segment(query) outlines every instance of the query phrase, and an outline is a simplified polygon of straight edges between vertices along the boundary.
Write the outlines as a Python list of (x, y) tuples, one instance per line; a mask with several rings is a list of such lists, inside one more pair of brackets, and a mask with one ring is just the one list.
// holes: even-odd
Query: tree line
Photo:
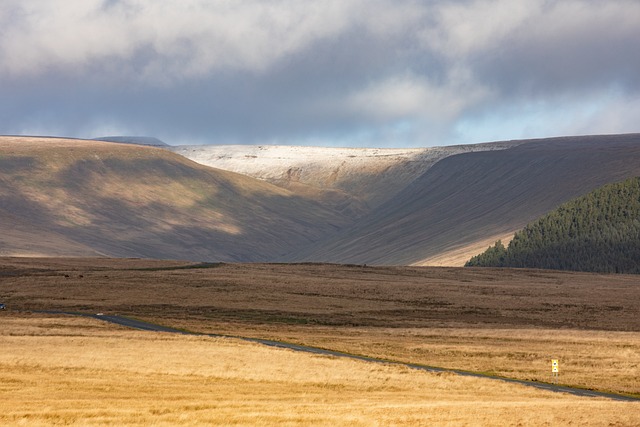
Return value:
[(499, 241), (482, 253), (470, 259), (465, 266), (540, 268), (611, 273), (640, 273), (640, 178), (635, 177), (618, 183), (606, 185), (586, 195), (568, 202), (517, 232), (507, 248)]

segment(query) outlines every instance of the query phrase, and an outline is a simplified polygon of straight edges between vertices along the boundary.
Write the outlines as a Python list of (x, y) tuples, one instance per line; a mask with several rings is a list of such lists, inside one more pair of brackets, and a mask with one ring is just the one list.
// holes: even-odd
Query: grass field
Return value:
[(635, 425), (640, 414), (640, 403), (623, 403), (591, 398), (579, 398), (496, 381), (417, 371), (397, 366), (382, 365), (281, 350), (230, 339), (217, 339), (131, 331), (94, 320), (38, 315), (10, 314), (2, 318), (0, 364), (0, 422), (5, 425), (279, 425), (331, 425), (360, 426), (383, 425), (611, 425)]
[[(72, 348), (57, 362), (45, 362), (27, 381), (35, 391), (41, 388), (37, 376), (57, 377), (76, 372), (84, 379), (66, 386), (92, 397), (104, 371), (91, 373), (89, 365), (72, 366), (73, 354), (88, 354), (81, 360), (101, 361), (110, 354), (125, 357), (120, 349), (131, 345), (127, 358), (119, 359), (116, 376), (122, 376), (131, 360), (143, 360), (156, 354), (158, 360), (172, 360), (165, 352), (182, 351), (211, 340), (196, 338), (142, 335), (80, 320), (42, 319), (31, 311), (46, 310), (117, 313), (194, 331), (283, 340), (358, 354), (441, 367), (491, 373), (513, 378), (550, 381), (550, 358), (560, 358), (560, 384), (640, 396), (640, 286), (637, 276), (522, 270), (342, 266), (332, 265), (217, 264), (197, 265), (176, 261), (85, 259), (34, 259), (0, 258), (0, 300), (10, 307), (2, 315), (4, 341), (18, 347), (3, 355), (3, 372), (13, 372), (24, 364), (26, 379), (35, 362), (28, 358), (16, 359), (15, 354), (48, 355), (50, 348)], [(491, 393), (506, 386), (489, 382), (486, 389), (461, 395), (421, 395), (403, 381), (389, 389), (360, 379), (323, 388), (255, 378), (255, 373), (238, 381), (255, 385), (257, 398), (249, 398), (257, 413), (233, 399), (242, 399), (230, 391), (242, 389), (238, 383), (229, 383), (224, 391), (206, 391), (225, 403), (214, 407), (191, 386), (196, 404), (185, 403), (206, 417), (226, 413), (235, 418), (217, 418), (222, 424), (251, 424), (250, 419), (276, 424), (336, 424), (370, 425), (430, 423), (472, 424), (475, 416), (487, 425), (490, 418), (514, 425), (568, 424), (573, 418), (597, 425), (637, 425), (640, 421), (637, 404), (620, 408), (611, 402), (572, 398), (570, 405), (557, 395), (533, 397), (510, 391), (503, 396)], [(141, 409), (159, 423), (174, 424), (179, 410), (174, 408), (165, 414), (144, 411), (163, 411), (146, 403), (134, 410), (118, 398), (112, 405), (122, 405), (125, 424), (146, 423), (133, 418)], [(131, 388), (149, 396), (172, 396), (184, 392), (178, 384), (154, 388), (139, 384), (141, 368), (126, 385), (106, 384), (103, 391)], [(283, 419), (279, 409), (272, 412), (260, 396), (284, 402), (295, 412)], [(98, 425), (118, 419), (111, 409), (91, 415)], [(149, 372), (142, 382), (169, 381), (148, 365)], [(302, 371), (312, 372), (306, 363), (317, 358), (295, 354)], [(248, 353), (246, 342), (216, 341)], [(175, 382), (205, 381), (193, 370), (183, 378)], [(33, 407), (54, 409), (59, 396)], [(338, 365), (351, 370), (359, 363), (333, 360)], [(396, 373), (406, 380), (409, 375), (401, 368), (383, 367)], [(440, 375), (456, 383), (445, 386), (458, 390), (458, 376)], [(31, 415), (13, 413), (11, 420), (29, 420)], [(13, 332), (6, 333), (5, 320), (13, 320)], [(263, 363), (275, 361), (266, 348)], [(65, 332), (64, 322), (73, 322), (73, 332)], [(202, 366), (188, 358), (184, 352), (185, 365)], [(420, 388), (438, 390), (439, 386), (429, 383)], [(4, 394), (13, 380), (0, 384)], [(364, 365), (365, 372), (382, 368)], [(282, 375), (289, 376), (288, 369), (279, 368)], [(319, 418), (303, 418), (315, 412)], [(31, 406), (25, 394), (22, 403)], [(22, 407), (14, 401), (10, 408)]]

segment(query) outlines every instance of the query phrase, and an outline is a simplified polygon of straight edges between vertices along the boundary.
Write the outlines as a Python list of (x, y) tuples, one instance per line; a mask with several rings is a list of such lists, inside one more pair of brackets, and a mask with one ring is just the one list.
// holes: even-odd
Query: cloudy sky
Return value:
[(577, 134), (640, 132), (640, 0), (422, 0), (0, 0), (0, 134), (39, 134), (80, 137), (115, 135), (145, 135), (158, 137), (171, 144), (275, 144), (341, 146), (413, 147)]

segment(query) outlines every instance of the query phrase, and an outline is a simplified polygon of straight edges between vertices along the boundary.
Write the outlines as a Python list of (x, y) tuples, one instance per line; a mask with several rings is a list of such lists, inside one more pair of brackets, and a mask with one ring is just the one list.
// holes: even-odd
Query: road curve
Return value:
[(595, 397), (606, 398), (618, 401), (636, 402), (640, 401), (639, 397), (628, 396), (619, 394), (602, 392), (532, 381), (521, 380), (459, 370), (434, 367), (423, 365), (393, 361), (312, 347), (271, 340), (216, 334), (209, 334), (190, 332), (117, 315), (97, 314), (57, 311), (39, 311), (40, 313), (70, 315), (92, 318), (135, 329), (146, 331), (173, 333), (186, 335), (205, 336), (217, 338), (232, 338), (278, 348), (286, 349), (314, 354), (353, 359), (369, 362), (403, 366), (418, 370), (432, 372), (447, 372), (465, 376), (497, 380), (538, 388), (543, 390), (569, 394), (582, 397)]

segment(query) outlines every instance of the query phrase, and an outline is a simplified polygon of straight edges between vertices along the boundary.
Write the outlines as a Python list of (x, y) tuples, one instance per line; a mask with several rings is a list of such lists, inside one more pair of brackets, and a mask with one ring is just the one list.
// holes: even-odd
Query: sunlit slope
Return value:
[(625, 135), (556, 138), (529, 141), (507, 150), (469, 153), (448, 157), (440, 161), (391, 200), (347, 230), (314, 246), (306, 251), (290, 255), (287, 260), (304, 260), (380, 264), (429, 264), (429, 260), (439, 258), (440, 264), (446, 264), (446, 253), (455, 253), (458, 259), (448, 265), (463, 265), (464, 259), (459, 252), (480, 242), (488, 242), (492, 237), (508, 235), (569, 199), (582, 195), (602, 185), (640, 174), (640, 134)]
[(163, 149), (105, 142), (46, 138), (0, 137), (0, 216), (1, 220), (0, 251), (4, 255), (107, 255), (117, 257), (142, 257), (176, 259), (237, 261), (265, 260), (298, 249), (348, 223), (347, 219), (315, 202), (293, 194), (285, 189), (248, 177), (203, 166)]

